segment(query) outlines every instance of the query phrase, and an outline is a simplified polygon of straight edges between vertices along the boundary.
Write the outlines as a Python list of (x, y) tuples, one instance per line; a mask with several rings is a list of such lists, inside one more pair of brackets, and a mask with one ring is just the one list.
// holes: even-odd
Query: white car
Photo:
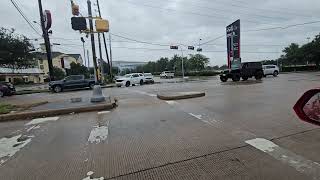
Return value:
[(150, 73), (145, 73), (143, 74), (145, 78), (144, 84), (145, 83), (149, 83), (154, 84), (154, 76)]
[(160, 78), (167, 78), (165, 79), (170, 78), (174, 78), (174, 73), (169, 71), (165, 71), (160, 74)]
[(116, 81), (116, 85), (119, 87), (124, 86), (129, 87), (130, 85), (135, 86), (137, 84), (143, 85), (145, 81), (144, 75), (141, 73), (131, 73), (133, 74), (128, 74), (124, 76), (117, 79)]
[(263, 65), (263, 68), (264, 76), (271, 75), (275, 76), (274, 77), (278, 76), (279, 72), (279, 67), (276, 65)]

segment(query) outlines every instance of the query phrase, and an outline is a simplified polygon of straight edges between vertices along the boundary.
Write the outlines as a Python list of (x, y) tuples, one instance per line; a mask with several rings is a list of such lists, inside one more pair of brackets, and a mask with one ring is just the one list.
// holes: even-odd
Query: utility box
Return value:
[(108, 32), (109, 30), (109, 21), (107, 20), (101, 19), (99, 19), (95, 21), (96, 27), (96, 31), (99, 32)]

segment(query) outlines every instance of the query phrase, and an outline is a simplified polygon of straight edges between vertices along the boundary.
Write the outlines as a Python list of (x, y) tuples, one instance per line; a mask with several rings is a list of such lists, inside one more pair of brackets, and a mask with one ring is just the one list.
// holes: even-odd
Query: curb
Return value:
[(169, 96), (158, 94), (157, 95), (158, 98), (162, 100), (178, 100), (185, 99), (194, 98), (201, 97), (205, 96), (205, 92), (199, 92), (197, 93), (193, 93), (181, 95), (175, 95)]
[(117, 105), (115, 101), (111, 103), (110, 103), (94, 105), (90, 106), (86, 106), (70, 108), (61, 109), (47, 110), (36, 111), (26, 112), (16, 113), (0, 115), (0, 122), (15, 120), (24, 120), (32, 118), (37, 118), (49, 116), (60, 115), (68, 114), (73, 113), (78, 113), (95, 111), (104, 110), (109, 110), (115, 108)]

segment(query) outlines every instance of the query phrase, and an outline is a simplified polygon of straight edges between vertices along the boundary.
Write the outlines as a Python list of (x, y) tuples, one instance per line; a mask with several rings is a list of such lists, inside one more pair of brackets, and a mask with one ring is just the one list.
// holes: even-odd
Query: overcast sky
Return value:
[[(255, 31), (249, 31), (253, 30), (297, 24), (320, 20), (320, 0), (196, 0), (100, 0), (100, 5), (103, 18), (109, 19), (110, 25), (110, 30), (112, 34), (113, 60), (120, 61), (154, 61), (161, 57), (170, 57), (176, 54), (181, 55), (181, 51), (170, 50), (168, 46), (151, 45), (139, 43), (115, 36), (120, 35), (131, 39), (164, 45), (176, 44), (197, 45), (201, 37), (203, 43), (216, 38), (225, 34), (225, 27), (237, 19), (241, 19), (241, 55), (243, 61), (255, 61), (265, 59), (273, 59), (279, 57), (283, 48), (293, 42), (300, 44), (308, 42), (307, 37), (312, 38), (320, 32), (320, 23), (296, 26), (285, 29), (279, 29)], [(68, 53), (82, 53), (83, 51), (80, 39), (83, 35), (71, 29), (71, 9), (69, 0), (42, 0), (43, 8), (51, 11), (53, 19), (51, 42), (62, 44), (58, 46), (54, 46), (52, 50)], [(15, 28), (17, 32), (23, 34), (29, 38), (39, 38), (40, 36), (28, 25), (9, 0), (1, 0), (0, 5), (1, 14), (0, 18), (1, 26), (7, 28)], [(226, 42), (226, 36), (201, 46), (203, 50), (203, 54), (210, 58), (210, 65), (221, 65), (227, 63)], [(30, 21), (39, 21), (38, 0), (14, 0)], [(83, 16), (87, 16), (87, 0), (77, 0), (74, 2), (80, 5), (80, 10)], [(90, 59), (92, 59), (90, 40), (86, 39), (86, 48), (90, 50)], [(184, 55), (197, 53), (193, 51), (183, 51)], [(36, 48), (42, 40), (33, 41)], [(39, 25), (33, 24), (37, 28), (40, 33)], [(97, 7), (93, 3), (93, 11)], [(96, 4), (96, 0), (91, 1)]]

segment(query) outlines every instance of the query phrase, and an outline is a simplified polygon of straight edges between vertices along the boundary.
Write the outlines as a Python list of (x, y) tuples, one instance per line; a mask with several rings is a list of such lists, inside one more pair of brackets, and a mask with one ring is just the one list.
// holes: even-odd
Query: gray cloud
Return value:
[[(251, 32), (244, 32), (248, 30), (266, 28), (320, 20), (320, 1), (316, 0), (299, 1), (295, 0), (226, 0), (165, 0), (161, 1), (151, 0), (99, 0), (103, 17), (109, 20), (112, 33), (143, 41), (166, 44), (173, 44), (180, 43), (194, 45), (198, 44), (198, 39), (202, 38), (204, 42), (225, 34), (225, 27), (240, 17), (242, 33), (241, 41), (242, 47), (242, 60), (247, 61), (277, 58), (284, 47), (292, 42), (302, 44), (307, 42), (307, 37), (313, 37), (319, 33), (320, 23), (294, 27), (288, 29)], [(43, 8), (51, 10), (53, 17), (53, 35), (51, 41), (62, 44), (61, 46), (54, 46), (54, 50), (70, 53), (83, 53), (80, 40), (81, 34), (72, 30), (70, 22), (71, 14), (70, 1), (43, 0)], [(137, 43), (113, 36), (113, 54), (114, 60), (135, 61), (146, 61), (155, 60), (162, 56), (171, 56), (182, 52), (169, 50), (169, 47), (157, 46)], [(0, 1), (1, 15), (0, 20), (3, 27), (14, 29), (30, 38), (40, 38), (26, 23), (14, 8), (10, 1)], [(222, 52), (204, 52), (210, 59), (212, 65), (219, 65), (226, 64), (226, 39), (224, 37), (203, 46), (203, 51), (224, 51)], [(30, 20), (39, 21), (39, 16), (37, 0), (15, 0)], [(77, 0), (83, 15), (87, 16), (86, 0)], [(90, 49), (89, 39), (87, 39), (86, 48)], [(184, 54), (196, 53), (187, 50)], [(125, 49), (130, 48), (148, 48), (146, 49)], [(42, 40), (35, 42), (36, 47)]]

